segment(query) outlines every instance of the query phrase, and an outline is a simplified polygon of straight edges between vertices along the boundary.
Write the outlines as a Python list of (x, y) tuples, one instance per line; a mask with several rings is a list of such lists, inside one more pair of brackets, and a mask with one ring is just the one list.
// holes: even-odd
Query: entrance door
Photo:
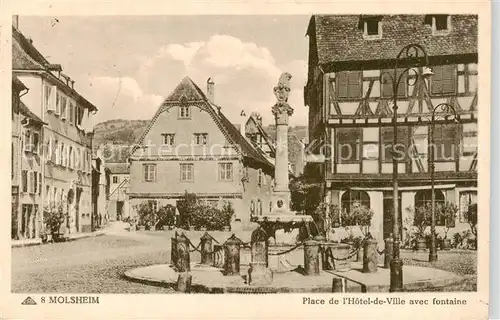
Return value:
[(121, 221), (122, 217), (123, 211), (124, 202), (122, 201), (117, 201), (116, 213), (116, 217), (117, 221)]
[[(393, 233), (393, 192), (384, 192), (383, 207), (383, 236), (385, 240), (391, 233)], [(401, 197), (401, 193), (399, 193), (398, 200), (398, 209), (399, 213), (398, 220), (400, 241), (402, 238), (402, 220)]]

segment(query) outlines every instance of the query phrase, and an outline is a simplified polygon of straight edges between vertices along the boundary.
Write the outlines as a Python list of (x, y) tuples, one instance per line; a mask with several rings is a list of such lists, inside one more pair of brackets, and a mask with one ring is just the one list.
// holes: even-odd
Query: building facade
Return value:
[(43, 200), (44, 211), (61, 209), (68, 214), (67, 221), (63, 225), (61, 231), (66, 233), (87, 232), (91, 230), (91, 152), (93, 131), (92, 116), (98, 109), (78, 93), (74, 88), (74, 81), (63, 73), (60, 65), (49, 63), (35, 47), (32, 41), (24, 36), (19, 30), (17, 25), (13, 25), (12, 31), (13, 61), (13, 74), (29, 87), (29, 91), (20, 98), (30, 109), (37, 116), (46, 123), (43, 127), (39, 142), (41, 149), (40, 155), (42, 163), (42, 184), (40, 194)]
[(42, 225), (42, 202), (41, 197), (43, 178), (42, 173), (43, 164), (41, 142), (43, 138), (42, 131), (43, 121), (29, 110), (29, 108), (19, 99), (22, 95), (27, 94), (29, 90), (17, 77), (13, 76), (12, 85), (12, 131), (11, 160), (12, 198), (12, 217), (11, 224), (12, 228), (11, 239), (34, 239), (40, 237)]
[[(325, 163), (308, 165), (308, 174), (316, 177), (323, 186), (323, 195), (326, 201), (340, 206), (341, 210), (349, 210), (354, 201), (364, 204), (374, 210), (371, 231), (380, 242), (392, 232), (393, 194), (392, 190), (393, 98), (392, 82), (386, 72), (393, 72), (398, 53), (405, 45), (418, 44), (426, 50), (433, 76), (423, 77), (424, 66), (418, 61), (410, 59), (400, 62), (397, 75), (402, 77), (397, 93), (398, 108), (397, 113), (398, 139), (402, 154), (398, 159), (399, 201), (400, 230), (407, 228), (404, 221), (411, 221), (412, 215), (410, 208), (431, 202), (428, 147), (431, 112), (434, 107), (443, 102), (453, 105), (460, 117), (459, 123), (438, 113), (435, 122), (435, 174), (436, 202), (441, 203), (447, 201), (454, 203), (460, 208), (453, 232), (468, 228), (464, 214), (470, 204), (475, 203), (477, 198), (477, 110), (478, 106), (477, 85), (477, 16), (463, 15), (406, 15), (376, 16), (350, 15), (346, 16), (313, 16), (308, 27), (309, 45), (308, 81), (304, 91), (305, 103), (309, 108), (309, 138), (314, 153), (325, 155)], [(443, 232), (443, 221), (437, 221), (437, 232)], [(408, 73), (403, 70), (413, 67)]]
[(274, 166), (262, 150), (252, 145), (237, 128), (224, 115), (220, 107), (213, 102), (214, 84), (211, 80), (207, 81), (207, 95), (187, 76), (165, 100), (160, 107), (130, 156), (130, 198), (132, 215), (136, 215), (134, 207), (143, 201), (154, 201), (161, 205), (170, 204), (176, 206), (178, 201), (183, 199), (185, 192), (194, 193), (200, 198), (217, 203), (228, 201), (232, 203), (235, 210), (234, 220), (239, 220), (244, 224), (249, 223), (251, 212), (257, 214), (269, 211)]
[(130, 170), (129, 163), (106, 163), (106, 167), (110, 173), (110, 184), (109, 207), (108, 213), (110, 221), (121, 221), (126, 218), (130, 217), (130, 203), (129, 199), (130, 181)]

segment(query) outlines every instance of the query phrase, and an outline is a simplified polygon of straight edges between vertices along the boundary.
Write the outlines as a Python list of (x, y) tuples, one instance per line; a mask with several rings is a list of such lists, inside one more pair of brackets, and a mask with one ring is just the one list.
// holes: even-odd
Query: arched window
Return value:
[(370, 198), (366, 191), (358, 190), (360, 191), (354, 190), (348, 190), (342, 195), (341, 199), (341, 203), (342, 211), (345, 212), (350, 212), (351, 210), (352, 205), (356, 202), (360, 203), (360, 204), (370, 208)]
[(252, 216), (255, 215), (255, 204), (254, 200), (251, 200), (250, 207), (250, 212)]
[[(432, 199), (431, 201), (432, 194), (431, 190), (421, 190), (415, 193), (415, 208), (427, 206), (427, 207), (431, 208)], [(445, 202), (445, 198), (443, 192), (439, 190), (435, 190), (434, 192), (435, 196), (435, 206), (437, 207), (444, 204)], [(444, 226), (445, 222), (440, 219), (436, 219), (436, 225), (440, 226)]]

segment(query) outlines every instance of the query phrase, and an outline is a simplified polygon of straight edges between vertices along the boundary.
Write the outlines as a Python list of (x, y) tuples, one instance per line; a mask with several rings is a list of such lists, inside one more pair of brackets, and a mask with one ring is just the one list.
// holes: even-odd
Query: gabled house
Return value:
[(12, 164), (11, 168), (12, 172), (11, 176), (12, 180), (12, 204), (11, 237), (14, 239), (34, 239), (40, 237), (43, 216), (41, 212), (42, 208), (42, 181), (43, 163), (41, 143), (43, 137), (42, 132), (42, 128), (45, 123), (36, 115), (20, 100), (21, 96), (27, 94), (29, 90), (17, 77), (13, 76), (12, 81), (12, 143), (11, 158)]
[[(392, 231), (393, 190), (392, 185), (393, 161), (392, 157), (393, 131), (393, 88), (387, 72), (393, 71), (398, 53), (405, 45), (416, 44), (422, 46), (428, 54), (429, 66), (423, 66), (415, 60), (407, 59), (399, 64), (398, 74), (402, 79), (397, 90), (397, 124), (398, 140), (404, 155), (398, 159), (399, 200), (400, 231), (405, 227), (402, 222), (412, 219), (407, 208), (428, 204), (431, 198), (431, 182), (429, 168), (428, 144), (430, 140), (431, 109), (443, 102), (453, 105), (460, 117), (459, 123), (440, 114), (435, 119), (435, 194), (437, 203), (452, 202), (460, 208), (455, 224), (456, 230), (468, 228), (465, 213), (470, 204), (477, 201), (477, 170), (478, 144), (477, 140), (478, 76), (478, 17), (474, 15), (431, 15), (316, 15), (311, 17), (307, 33), (309, 40), (309, 56), (308, 79), (304, 94), (305, 104), (309, 109), (309, 139), (314, 146), (311, 151), (325, 154), (325, 163), (308, 165), (308, 175), (315, 176), (324, 189), (324, 200), (337, 205), (343, 210), (349, 210), (353, 203), (358, 202), (370, 207), (374, 213), (371, 231), (382, 242)], [(424, 67), (435, 74), (429, 78), (423, 77)], [(439, 220), (438, 231), (442, 233), (444, 221)], [(411, 71), (404, 73), (406, 67)]]
[(177, 207), (177, 202), (182, 199), (186, 191), (213, 203), (231, 202), (235, 210), (234, 220), (240, 220), (244, 225), (250, 221), (251, 212), (260, 213), (269, 211), (274, 165), (262, 150), (252, 145), (232, 123), (224, 116), (222, 107), (213, 102), (214, 84), (210, 78), (207, 82), (207, 95), (189, 78), (185, 77), (161, 105), (130, 155), (130, 197), (132, 216), (136, 214), (134, 206), (144, 201), (152, 201), (158, 205), (172, 204)]
[(17, 16), (15, 17), (12, 29), (12, 73), (29, 88), (28, 92), (21, 97), (21, 102), (28, 106), (30, 111), (44, 122), (38, 142), (40, 146), (39, 158), (42, 163), (42, 183), (37, 190), (43, 200), (43, 211), (61, 209), (67, 214), (67, 220), (61, 228), (61, 232), (68, 233), (87, 232), (91, 230), (91, 210), (92, 160), (93, 116), (97, 111), (96, 107), (75, 90), (74, 81), (67, 75), (63, 73), (61, 65), (50, 63), (34, 45), (32, 40), (26, 37), (19, 29)]
[(109, 162), (105, 164), (110, 173), (110, 182), (109, 205), (108, 215), (110, 221), (120, 221), (130, 216), (130, 204), (129, 200), (130, 178), (130, 172), (129, 163), (117, 163)]

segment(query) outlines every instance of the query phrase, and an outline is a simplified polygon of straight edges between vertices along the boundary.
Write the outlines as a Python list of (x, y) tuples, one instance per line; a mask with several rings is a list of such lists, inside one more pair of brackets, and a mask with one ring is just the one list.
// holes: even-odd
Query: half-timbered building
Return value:
[[(309, 135), (311, 151), (325, 154), (325, 163), (308, 165), (308, 174), (318, 178), (323, 187), (325, 200), (340, 206), (341, 210), (349, 210), (354, 201), (370, 206), (374, 213), (371, 231), (380, 241), (392, 232), (393, 194), (392, 190), (393, 98), (392, 82), (384, 79), (386, 71), (393, 72), (398, 53), (405, 45), (418, 44), (427, 51), (429, 66), (422, 65), (420, 60), (407, 59), (399, 63), (398, 76), (408, 67), (416, 66), (404, 75), (397, 90), (397, 113), (398, 141), (405, 153), (398, 159), (399, 201), (401, 228), (411, 213), (406, 209), (431, 201), (428, 147), (432, 107), (444, 102), (453, 105), (460, 117), (459, 123), (438, 114), (435, 123), (435, 185), (437, 202), (449, 201), (457, 204), (460, 209), (455, 225), (456, 230), (468, 227), (464, 213), (467, 207), (477, 199), (477, 112), (478, 104), (477, 87), (478, 81), (477, 16), (467, 15), (386, 15), (382, 16), (350, 15), (316, 15), (311, 18), (307, 32), (309, 43), (308, 81), (304, 91), (305, 105), (309, 107)], [(422, 76), (429, 67), (434, 75), (426, 78)], [(442, 230), (443, 221), (438, 221), (438, 231)]]

